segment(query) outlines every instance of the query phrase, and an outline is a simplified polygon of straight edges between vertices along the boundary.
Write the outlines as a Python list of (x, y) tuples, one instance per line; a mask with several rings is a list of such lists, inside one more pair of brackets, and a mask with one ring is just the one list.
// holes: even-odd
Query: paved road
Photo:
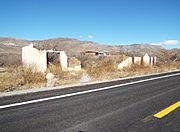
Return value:
[(170, 105), (180, 100), (180, 75), (178, 75), (169, 77), (128, 85), (110, 89), (89, 93), (68, 97), (57, 99), (36, 103), (18, 106), (2, 109), (0, 109), (0, 132), (57, 132), (61, 131), (74, 132), (123, 132), (125, 131), (130, 132), (134, 131), (151, 132), (165, 132), (180, 131), (180, 112), (179, 108), (174, 111), (165, 117), (161, 119), (155, 119), (152, 115), (156, 113)]

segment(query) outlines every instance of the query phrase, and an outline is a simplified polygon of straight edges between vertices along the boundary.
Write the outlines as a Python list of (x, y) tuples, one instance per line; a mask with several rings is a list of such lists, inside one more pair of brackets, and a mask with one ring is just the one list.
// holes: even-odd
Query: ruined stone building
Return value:
[(125, 67), (129, 67), (134, 64), (147, 66), (151, 66), (156, 65), (157, 59), (157, 57), (155, 56), (150, 56), (146, 53), (144, 56), (138, 57), (136, 56), (132, 57), (128, 57), (124, 58), (122, 62), (118, 64), (118, 69), (123, 69)]
[(145, 66), (149, 66), (152, 65), (150, 66), (156, 65), (157, 59), (157, 57), (155, 56), (151, 56), (146, 53), (143, 57), (142, 61), (143, 59), (143, 65)]
[[(53, 57), (54, 53), (58, 58), (59, 62), (58, 62), (63, 71), (67, 71), (68, 69), (68, 57), (64, 51), (45, 50), (39, 50), (33, 47), (33, 44), (28, 45), (30, 46), (26, 46), (22, 48), (22, 62), (23, 66), (29, 67), (35, 72), (45, 72), (47, 70), (48, 64), (48, 63), (52, 62), (54, 55)], [(78, 67), (71, 67), (71, 70), (81, 70), (81, 65), (79, 61), (78, 65), (79, 63)], [(49, 57), (50, 52), (52, 58)]]

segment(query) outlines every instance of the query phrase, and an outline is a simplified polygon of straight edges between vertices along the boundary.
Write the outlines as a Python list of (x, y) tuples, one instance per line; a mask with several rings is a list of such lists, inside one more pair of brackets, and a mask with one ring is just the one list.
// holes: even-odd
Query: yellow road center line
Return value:
[(180, 101), (178, 101), (178, 102), (172, 105), (157, 113), (153, 115), (153, 116), (157, 118), (161, 118), (165, 116), (177, 108), (180, 107)]

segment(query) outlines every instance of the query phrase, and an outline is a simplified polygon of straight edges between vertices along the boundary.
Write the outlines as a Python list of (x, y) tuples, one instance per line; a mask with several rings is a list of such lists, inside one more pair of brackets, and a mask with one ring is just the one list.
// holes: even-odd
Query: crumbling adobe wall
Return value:
[(69, 59), (68, 57), (68, 70), (72, 71), (72, 70), (76, 71), (80, 71), (81, 69), (81, 63), (78, 59), (74, 57), (70, 57)]
[(134, 64), (141, 65), (142, 61), (142, 57), (134, 57)]
[(123, 69), (124, 67), (128, 67), (132, 65), (133, 64), (133, 60), (132, 59), (134, 58), (130, 57), (125, 57), (124, 60), (125, 61), (123, 61), (119, 64), (118, 65), (118, 69)]
[(67, 63), (68, 58), (65, 52), (64, 51), (60, 51), (60, 56), (59, 57), (60, 61), (60, 65), (63, 71), (66, 71), (68, 66), (68, 61)]
[(22, 50), (22, 62), (23, 66), (29, 67), (32, 68), (33, 71), (36, 72), (45, 72), (47, 68), (47, 55), (46, 51), (40, 51), (37, 49), (33, 48), (33, 44), (31, 44), (31, 45), (23, 47)]

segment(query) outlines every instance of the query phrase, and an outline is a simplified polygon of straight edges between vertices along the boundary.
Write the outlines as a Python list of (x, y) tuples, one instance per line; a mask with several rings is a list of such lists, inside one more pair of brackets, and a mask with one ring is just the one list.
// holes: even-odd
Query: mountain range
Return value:
[[(140, 56), (144, 55), (146, 53), (157, 56), (158, 57), (162, 59), (160, 60), (167, 59), (173, 59), (171, 60), (176, 61), (180, 60), (180, 49), (171, 49), (169, 50), (157, 45), (145, 44), (141, 44), (121, 45), (114, 45), (116, 46), (99, 44), (98, 43), (89, 41), (81, 41), (77, 39), (67, 38), (59, 38), (44, 40), (26, 40), (14, 38), (10, 38), (0, 37), (0, 64), (2, 65), (10, 62), (7, 61), (12, 61), (12, 58), (15, 63), (17, 58), (19, 62), (20, 60), (21, 62), (21, 48), (30, 44), (33, 43), (35, 48), (42, 49), (49, 49), (64, 50), (68, 55), (72, 56), (77, 55), (88, 50), (95, 51), (108, 51), (112, 54), (125, 54), (131, 56), (133, 55)], [(6, 58), (10, 58), (11, 60), (6, 59)], [(5, 61), (7, 62), (2, 62)]]

